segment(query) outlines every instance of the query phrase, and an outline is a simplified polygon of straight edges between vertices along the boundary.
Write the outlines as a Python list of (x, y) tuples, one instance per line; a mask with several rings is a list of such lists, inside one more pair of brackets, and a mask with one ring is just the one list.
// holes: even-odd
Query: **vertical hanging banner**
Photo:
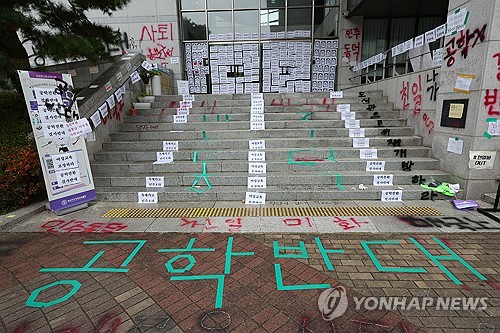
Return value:
[(18, 71), (23, 90), (25, 101), (31, 122), (43, 173), (45, 183), (51, 210), (56, 212), (88, 202), (95, 199), (96, 195), (85, 143), (83, 136), (71, 136), (66, 129), (70, 123), (79, 120), (79, 114), (73, 91), (73, 85), (71, 75), (67, 74), (26, 71)]

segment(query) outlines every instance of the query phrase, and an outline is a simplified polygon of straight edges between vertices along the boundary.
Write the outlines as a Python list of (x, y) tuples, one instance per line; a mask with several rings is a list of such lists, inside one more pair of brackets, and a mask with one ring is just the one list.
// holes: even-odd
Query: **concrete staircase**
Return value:
[[(447, 181), (450, 176), (438, 170), (438, 161), (429, 157), (431, 149), (421, 146), (421, 138), (413, 135), (414, 131), (380, 92), (371, 92), (362, 97), (353, 93), (345, 93), (343, 99), (330, 99), (326, 93), (265, 94), (265, 130), (250, 131), (251, 95), (196, 95), (187, 123), (172, 123), (181, 96), (157, 96), (150, 110), (139, 110), (136, 117), (126, 116), (117, 133), (112, 134), (111, 141), (103, 144), (103, 151), (95, 155), (92, 168), (99, 200), (138, 202), (138, 192), (157, 191), (159, 202), (212, 200), (223, 201), (243, 201), (247, 192), (266, 192), (268, 201), (381, 200), (381, 190), (403, 190), (402, 200), (420, 200), (425, 192), (418, 184), (419, 178)], [(377, 149), (377, 161), (385, 161), (385, 171), (366, 172), (367, 162), (374, 159), (360, 159), (360, 148), (355, 148), (340, 113), (335, 111), (338, 104), (349, 104), (370, 142), (370, 148)], [(249, 173), (249, 140), (265, 139), (266, 175), (267, 189), (256, 190), (247, 188)], [(179, 150), (173, 152), (174, 162), (169, 164), (155, 164), (157, 153), (163, 150), (163, 141), (179, 141)], [(374, 175), (389, 175), (393, 175), (393, 186), (373, 186)], [(146, 188), (146, 177), (164, 177), (165, 188)], [(411, 171), (403, 171), (402, 163), (411, 161)], [(201, 177), (205, 173), (212, 187), (208, 188)], [(358, 189), (363, 183), (368, 189)], [(448, 198), (440, 195), (432, 199)], [(197, 178), (201, 181), (193, 186)]]

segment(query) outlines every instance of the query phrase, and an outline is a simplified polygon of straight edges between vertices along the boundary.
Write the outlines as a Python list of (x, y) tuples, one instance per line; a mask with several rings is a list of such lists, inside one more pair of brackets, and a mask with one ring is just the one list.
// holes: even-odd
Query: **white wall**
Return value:
[(87, 16), (91, 21), (108, 25), (115, 29), (120, 29), (123, 38), (125, 32), (128, 39), (129, 48), (134, 49), (140, 49), (146, 57), (149, 62), (159, 64), (168, 67), (174, 71), (175, 79), (181, 79), (181, 64), (171, 64), (171, 57), (180, 57), (182, 53), (180, 42), (180, 35), (179, 22), (177, 12), (177, 0), (132, 0), (126, 8), (117, 11), (109, 16), (98, 11), (90, 11)]
[[(128, 43), (130, 49), (136, 49), (143, 52), (149, 62), (163, 65), (174, 71), (174, 79), (181, 79), (181, 63), (173, 65), (171, 65), (171, 57), (180, 57), (182, 53), (180, 42), (180, 34), (176, 0), (132, 0), (124, 9), (113, 12), (111, 16), (96, 10), (87, 12), (87, 17), (93, 22), (108, 25), (115, 29), (120, 29), (122, 36), (122, 49)], [(33, 50), (31, 43), (24, 43), (33, 67), (35, 65), (34, 61), (36, 57), (36, 50)], [(110, 50), (110, 55), (117, 55), (123, 52), (118, 48), (114, 50)], [(44, 65), (53, 65), (53, 62), (46, 60)], [(67, 4), (67, 0), (56, 0), (58, 2)], [(37, 62), (41, 63), (40, 58)]]

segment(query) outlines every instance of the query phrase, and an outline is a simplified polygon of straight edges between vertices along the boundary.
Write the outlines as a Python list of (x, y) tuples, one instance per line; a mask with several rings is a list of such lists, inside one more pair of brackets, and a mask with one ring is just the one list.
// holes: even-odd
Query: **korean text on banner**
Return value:
[[(38, 151), (51, 210), (57, 212), (72, 207), (80, 205), (95, 199), (96, 195), (85, 142), (79, 133), (83, 134), (89, 130), (88, 121), (83, 119), (79, 122), (73, 122), (79, 119), (78, 107), (75, 101), (67, 114), (71, 117), (56, 120), (64, 124), (64, 128), (56, 131), (40, 125), (40, 113), (45, 113), (49, 111), (43, 101), (46, 92), (58, 101), (61, 100), (63, 105), (71, 105), (66, 92), (56, 88), (63, 82), (63, 86), (73, 87), (73, 83), (70, 74), (51, 73), (30, 71), (18, 71), (23, 90), (25, 101), (31, 122)], [(70, 132), (76, 137), (70, 137)], [(93, 119), (97, 122), (97, 116)], [(71, 125), (71, 128), (65, 128)]]

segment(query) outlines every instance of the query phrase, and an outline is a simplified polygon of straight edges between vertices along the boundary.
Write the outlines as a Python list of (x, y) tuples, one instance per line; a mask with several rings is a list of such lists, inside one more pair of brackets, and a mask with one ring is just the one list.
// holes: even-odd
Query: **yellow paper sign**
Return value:
[(449, 118), (453, 118), (458, 119), (462, 118), (464, 109), (464, 104), (450, 104)]

